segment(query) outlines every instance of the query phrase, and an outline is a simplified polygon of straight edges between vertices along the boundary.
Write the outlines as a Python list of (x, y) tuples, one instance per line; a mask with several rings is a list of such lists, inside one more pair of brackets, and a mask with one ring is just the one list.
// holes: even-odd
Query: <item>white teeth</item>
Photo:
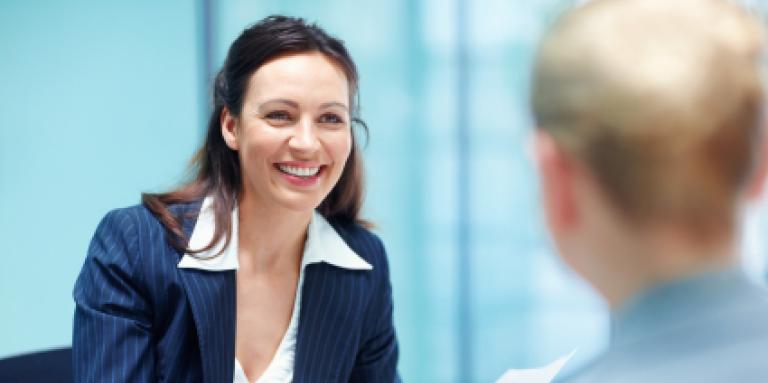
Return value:
[(290, 166), (279, 164), (278, 166), (280, 170), (284, 172), (292, 175), (304, 177), (308, 177), (313, 176), (317, 174), (320, 168), (318, 167), (298, 167)]

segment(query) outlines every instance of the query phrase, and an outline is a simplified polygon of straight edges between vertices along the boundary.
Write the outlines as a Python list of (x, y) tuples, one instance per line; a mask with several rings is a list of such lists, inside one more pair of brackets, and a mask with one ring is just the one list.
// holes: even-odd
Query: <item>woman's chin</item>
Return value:
[(287, 210), (298, 212), (312, 211), (318, 207), (325, 196), (313, 193), (298, 193), (294, 192), (292, 193), (287, 193), (274, 199), (276, 203)]

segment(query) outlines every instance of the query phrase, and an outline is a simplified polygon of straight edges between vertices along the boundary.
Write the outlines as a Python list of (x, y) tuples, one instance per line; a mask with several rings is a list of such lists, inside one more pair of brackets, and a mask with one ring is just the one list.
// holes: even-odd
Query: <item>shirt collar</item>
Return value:
[[(307, 236), (302, 259), (302, 268), (308, 264), (324, 262), (342, 268), (354, 270), (373, 270), (372, 266), (351, 249), (336, 231), (320, 213), (314, 211), (308, 227)], [(224, 238), (210, 250), (199, 253), (195, 256), (185, 253), (178, 264), (178, 268), (189, 268), (212, 271), (238, 270), (238, 208), (232, 210), (232, 220), (231, 239), (229, 244), (217, 257), (216, 255), (224, 245)], [(205, 247), (213, 236), (215, 228), (215, 217), (212, 207), (213, 197), (206, 197), (203, 202), (196, 223), (189, 241), (189, 248), (193, 249)]]
[(634, 297), (611, 313), (611, 345), (634, 341), (673, 326), (678, 326), (682, 323), (688, 324), (711, 317), (713, 313), (720, 316), (731, 311), (738, 311), (740, 306), (751, 305), (764, 294), (762, 288), (756, 287), (748, 278), (743, 269), (735, 266), (699, 273), (685, 278), (673, 281), (650, 288)]

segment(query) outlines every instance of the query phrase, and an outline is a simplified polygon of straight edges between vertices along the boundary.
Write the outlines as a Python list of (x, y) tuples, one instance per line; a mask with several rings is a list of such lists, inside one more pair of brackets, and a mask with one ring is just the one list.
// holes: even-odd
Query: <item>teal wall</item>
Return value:
[(139, 192), (169, 187), (178, 180), (186, 162), (200, 139), (200, 78), (198, 64), (197, 10), (193, 1), (156, 1), (107, 2), (94, 0), (71, 1), (0, 1), (0, 242), (2, 246), (0, 273), (0, 356), (70, 343), (73, 307), (71, 290), (98, 220), (111, 208), (139, 203)]
[[(368, 173), (367, 216), (374, 221), (389, 251), (395, 298), (395, 318), (401, 346), (400, 371), (407, 382), (458, 382), (462, 373), (471, 381), (492, 382), (509, 367), (536, 367), (578, 347), (579, 351), (570, 368), (587, 359), (605, 343), (606, 312), (592, 292), (554, 257), (539, 215), (535, 174), (526, 151), (531, 122), (527, 109), (528, 75), (535, 43), (543, 28), (569, 0), (465, 0), (465, 28), (459, 28), (458, 0), (325, 0), (212, 1), (212, 43), (209, 57), (218, 68), (230, 43), (245, 26), (271, 13), (287, 13), (316, 21), (346, 42), (360, 69), (362, 112), (372, 131), (365, 153)], [(71, 290), (96, 223), (110, 209), (139, 202), (139, 192), (165, 189), (177, 183), (194, 148), (200, 143), (209, 96), (205, 70), (202, 1), (5, 1), (0, 2), (0, 241), (4, 248), (0, 270), (0, 357), (70, 343), (72, 308)], [(754, 271), (762, 267), (766, 207), (757, 207), (751, 215), (749, 246)], [(459, 199), (468, 197), (468, 270), (459, 270)], [(468, 43), (467, 82), (459, 85), (457, 43), (460, 32)], [(460, 280), (468, 280), (468, 327), (461, 327)], [(469, 139), (459, 142), (457, 117), (460, 107), (468, 118)], [(467, 179), (458, 179), (459, 149), (466, 148)], [(466, 104), (459, 105), (459, 89), (466, 89)], [(459, 183), (467, 183), (468, 195), (459, 194)], [(471, 347), (462, 350), (459, 339), (467, 339)]]

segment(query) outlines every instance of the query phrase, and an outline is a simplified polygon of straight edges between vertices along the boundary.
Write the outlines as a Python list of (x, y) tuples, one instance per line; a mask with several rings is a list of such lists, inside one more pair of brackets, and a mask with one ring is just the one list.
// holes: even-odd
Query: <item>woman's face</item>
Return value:
[(244, 199), (299, 211), (310, 211), (318, 206), (339, 180), (350, 152), (352, 143), (349, 104), (349, 86), (344, 70), (321, 53), (310, 52), (277, 57), (259, 67), (250, 78), (239, 118), (226, 111), (222, 115), (222, 133), (228, 146), (238, 152), (244, 189)]

